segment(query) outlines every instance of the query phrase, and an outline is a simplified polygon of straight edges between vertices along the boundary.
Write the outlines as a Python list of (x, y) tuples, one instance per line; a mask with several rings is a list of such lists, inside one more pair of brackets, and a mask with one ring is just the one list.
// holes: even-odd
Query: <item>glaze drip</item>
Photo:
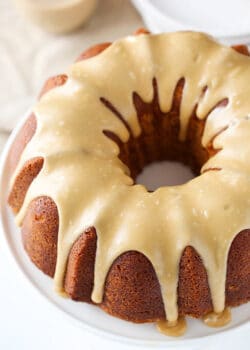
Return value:
[(213, 312), (208, 314), (203, 317), (203, 321), (207, 326), (212, 327), (219, 327), (226, 326), (231, 320), (231, 313), (230, 308), (225, 308), (221, 313), (217, 313)]
[[(83, 231), (89, 227), (95, 227), (98, 236), (92, 300), (98, 304), (102, 301), (105, 278), (114, 260), (124, 252), (132, 250), (140, 252), (146, 256), (153, 265), (160, 284), (165, 311), (169, 322), (175, 322), (178, 318), (177, 295), (179, 264), (184, 248), (191, 245), (199, 254), (207, 271), (214, 311), (219, 314), (225, 308), (225, 284), (228, 253), (232, 242), (238, 232), (250, 227), (250, 203), (245, 199), (250, 197), (250, 146), (249, 142), (250, 128), (249, 116), (250, 108), (250, 63), (249, 58), (235, 52), (229, 48), (222, 46), (206, 35), (192, 32), (129, 37), (117, 41), (96, 57), (74, 64), (68, 72), (68, 80), (64, 85), (47, 93), (34, 108), (37, 120), (36, 133), (24, 151), (13, 178), (12, 183), (26, 160), (36, 157), (44, 157), (43, 168), (30, 186), (16, 221), (21, 224), (30, 202), (38, 196), (48, 196), (56, 203), (59, 215), (58, 247), (55, 280), (56, 290), (63, 291), (63, 281), (69, 252), (73, 244)], [(142, 101), (150, 103), (155, 97), (163, 114), (170, 111), (178, 86), (183, 91), (179, 113), (180, 119), (179, 140), (185, 142), (189, 121), (195, 110), (197, 118), (204, 121), (204, 131), (202, 135), (202, 144), (205, 149), (210, 144), (216, 151), (202, 167), (200, 176), (181, 186), (163, 187), (149, 194), (144, 186), (134, 184), (127, 167), (119, 158), (119, 143), (126, 143), (131, 137), (138, 138), (142, 132), (135, 104)], [(226, 99), (227, 105), (214, 108)], [(221, 171), (207, 171), (217, 168)], [(115, 134), (116, 140), (111, 140)]]
[(172, 322), (166, 321), (158, 321), (157, 324), (157, 328), (159, 331), (160, 332), (164, 334), (164, 335), (176, 337), (182, 336), (186, 331), (187, 326), (186, 324), (186, 320), (183, 318), (181, 318), (176, 321)]

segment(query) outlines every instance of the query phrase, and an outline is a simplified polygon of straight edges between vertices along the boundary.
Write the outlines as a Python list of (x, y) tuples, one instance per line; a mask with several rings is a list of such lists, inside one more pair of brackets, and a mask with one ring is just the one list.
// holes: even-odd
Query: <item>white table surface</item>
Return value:
[[(111, 40), (132, 32), (143, 24), (128, 0), (102, 0), (97, 12), (89, 23), (83, 30), (64, 38), (52, 36), (42, 32), (25, 21), (11, 7), (11, 1), (0, 0), (0, 23), (1, 27), (0, 38), (0, 67), (1, 74), (0, 87), (1, 95), (0, 99), (1, 109), (0, 124), (8, 120), (7, 132), (9, 129), (18, 115), (22, 115), (26, 107), (38, 92), (38, 88), (42, 83), (42, 79), (55, 72), (55, 64), (59, 72), (64, 67), (66, 62), (71, 62), (83, 48), (94, 42)], [(5, 255), (0, 245), (0, 349), (14, 350), (45, 349), (82, 349), (86, 350), (103, 349), (140, 349), (129, 345), (112, 342), (108, 339), (99, 337), (88, 332), (72, 323), (38, 294), (30, 286)], [(15, 54), (14, 29), (17, 30), (24, 27), (22, 36), (16, 38), (16, 43), (22, 47), (22, 43), (26, 42), (25, 33), (29, 33), (30, 37), (28, 38), (33, 46), (30, 51), (16, 56), (16, 61), (19, 68), (23, 65), (18, 81), (14, 84), (10, 77), (10, 72), (1, 60), (6, 52), (7, 45), (14, 58)], [(207, 344), (202, 350), (211, 349), (233, 349), (250, 350), (250, 335), (245, 332), (237, 332), (232, 335), (228, 334), (225, 338), (218, 343)], [(43, 51), (44, 59), (50, 63), (46, 65), (39, 55), (39, 45), (33, 42), (43, 42), (45, 39), (50, 43), (50, 50)], [(31, 51), (36, 58), (36, 66), (33, 65), (32, 74), (28, 74), (27, 67), (30, 63), (27, 59)], [(58, 44), (58, 51), (53, 51), (53, 42)], [(15, 105), (14, 101), (23, 96), (23, 100)], [(5, 75), (3, 80), (3, 70), (5, 70)], [(62, 58), (62, 52), (66, 53)], [(4, 40), (9, 37), (9, 41)], [(63, 47), (67, 47), (66, 52)], [(13, 122), (9, 119), (13, 117)]]

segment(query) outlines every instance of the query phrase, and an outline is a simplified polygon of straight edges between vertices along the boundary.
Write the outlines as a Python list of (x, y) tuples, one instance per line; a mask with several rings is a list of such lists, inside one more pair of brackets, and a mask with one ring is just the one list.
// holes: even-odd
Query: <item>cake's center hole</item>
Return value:
[(160, 162), (154, 162), (150, 164), (145, 166), (142, 172), (138, 175), (136, 179), (136, 183), (144, 185), (149, 191), (154, 191), (158, 188), (164, 186), (172, 186), (184, 184), (195, 177), (194, 173), (191, 171), (190, 167), (179, 162), (173, 161), (162, 161)]
[[(119, 120), (127, 130), (129, 137), (125, 143), (113, 132), (109, 130), (103, 130), (103, 133), (117, 144), (119, 148), (119, 159), (129, 168), (131, 178), (138, 184), (143, 184), (149, 191), (153, 191), (162, 186), (180, 185), (199, 175), (202, 167), (216, 152), (210, 144), (204, 148), (202, 144), (202, 137), (205, 125), (205, 120), (198, 119), (196, 113), (197, 106), (194, 107), (188, 121), (184, 140), (180, 140), (181, 127), (180, 112), (183, 90), (185, 87), (185, 79), (181, 78), (177, 83), (173, 95), (171, 107), (168, 111), (162, 111), (159, 101), (159, 95), (157, 82), (155, 77), (152, 82), (153, 88), (153, 99), (149, 102), (145, 102), (137, 92), (133, 92), (132, 97), (137, 120), (140, 126), (140, 134), (135, 136), (132, 128), (128, 121), (112, 103), (103, 97), (99, 99)], [(228, 104), (228, 99), (226, 98), (215, 104), (209, 113), (211, 113), (219, 108), (223, 108)], [(204, 86), (203, 95), (205, 94), (208, 86)]]

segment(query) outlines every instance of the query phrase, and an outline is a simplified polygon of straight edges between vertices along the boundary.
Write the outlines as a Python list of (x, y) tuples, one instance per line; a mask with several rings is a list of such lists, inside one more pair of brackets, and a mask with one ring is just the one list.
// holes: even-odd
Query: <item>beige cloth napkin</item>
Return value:
[(0, 1), (0, 91), (0, 104), (1, 108), (0, 119), (0, 153), (9, 134), (20, 118), (25, 114), (27, 110), (34, 102), (44, 81), (50, 76), (66, 71), (65, 70), (85, 48), (96, 43), (106, 41), (111, 41), (115, 39), (132, 33), (139, 27), (143, 26), (142, 21), (136, 11), (131, 4), (129, 0), (101, 0), (95, 13), (89, 22), (80, 30), (71, 34), (60, 36), (49, 34), (34, 26), (19, 14), (11, 1)]

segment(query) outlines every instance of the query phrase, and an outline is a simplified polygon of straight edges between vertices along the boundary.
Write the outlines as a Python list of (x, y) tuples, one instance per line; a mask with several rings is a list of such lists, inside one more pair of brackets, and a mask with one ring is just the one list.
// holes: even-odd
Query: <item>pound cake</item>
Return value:
[[(182, 32), (152, 35), (140, 29), (136, 34), (114, 42), (97, 45), (84, 52), (65, 74), (50, 78), (44, 86), (38, 102), (16, 138), (9, 155), (11, 170), (9, 203), (21, 228), (23, 245), (32, 262), (46, 274), (54, 278), (55, 290), (75, 300), (96, 304), (111, 315), (133, 322), (157, 322), (159, 329), (166, 334), (181, 335), (185, 330), (185, 315), (200, 318), (211, 327), (226, 324), (230, 318), (230, 307), (250, 301), (250, 60), (246, 46), (232, 48), (223, 46), (207, 35), (196, 32)], [(135, 180), (146, 164), (163, 160), (174, 160), (184, 163), (192, 169), (196, 177), (183, 185), (161, 187), (151, 193)]]

